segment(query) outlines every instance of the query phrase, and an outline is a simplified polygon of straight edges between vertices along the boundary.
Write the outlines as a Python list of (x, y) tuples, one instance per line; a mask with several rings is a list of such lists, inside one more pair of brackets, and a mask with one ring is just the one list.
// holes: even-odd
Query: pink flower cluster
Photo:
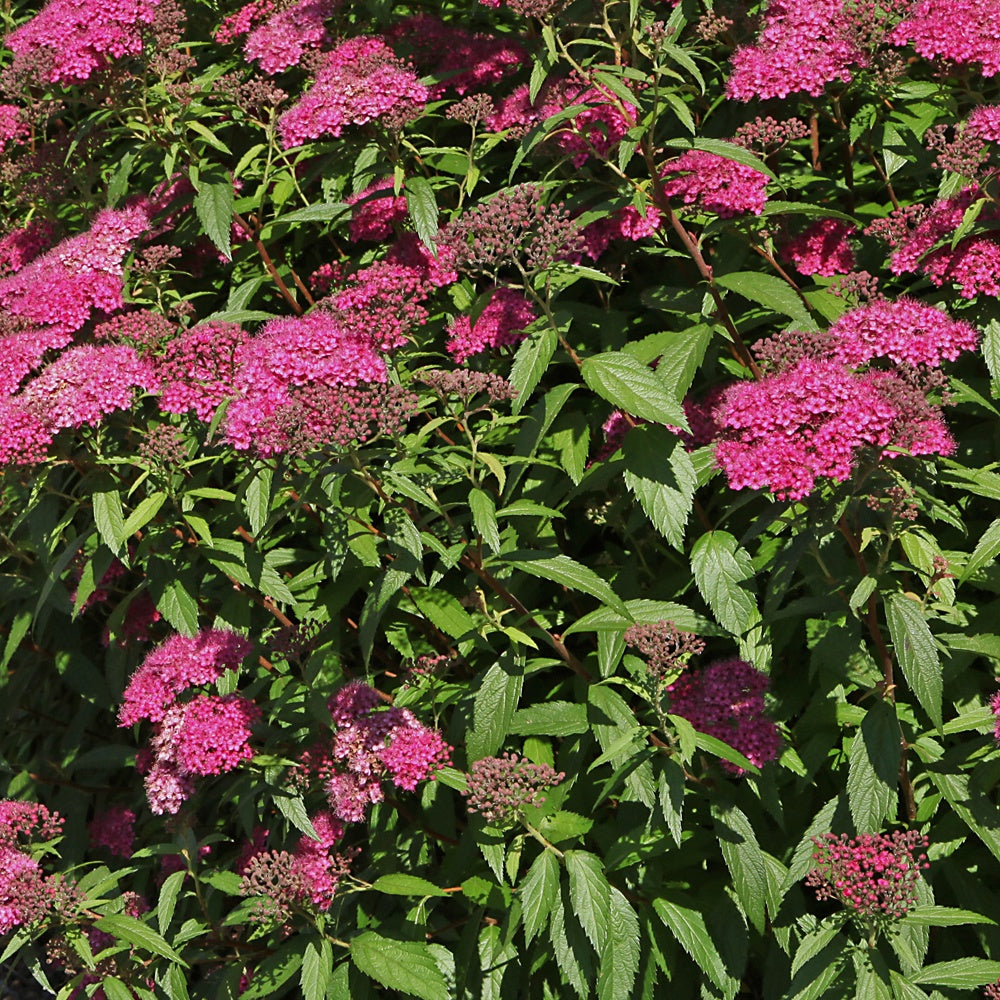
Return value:
[(468, 316), (459, 316), (450, 324), (447, 348), (457, 363), (463, 362), (472, 356), (491, 348), (512, 345), (520, 342), (526, 335), (523, 329), (538, 318), (534, 308), (519, 292), (506, 288), (497, 288), (480, 315), (473, 324)]
[(155, 375), (159, 383), (159, 405), (164, 412), (181, 413), (192, 410), (201, 421), (210, 422), (222, 401), (233, 393), (237, 353), (248, 343), (248, 336), (239, 325), (225, 322), (209, 322), (198, 324), (167, 342), (159, 356), (154, 359)]
[(0, 274), (6, 275), (16, 273), (33, 260), (51, 245), (51, 240), (55, 233), (55, 225), (48, 220), (39, 218), (34, 220), (25, 227), (16, 229), (0, 239)]
[(274, 12), (277, 6), (276, 0), (252, 0), (232, 14), (223, 19), (215, 34), (215, 41), (221, 44), (229, 44), (247, 34), (264, 21)]
[(532, 764), (513, 753), (506, 753), (500, 757), (487, 757), (474, 762), (467, 777), (466, 797), (469, 811), (477, 813), (490, 825), (503, 826), (515, 821), (526, 807), (538, 807), (544, 803), (543, 791), (559, 784), (565, 779), (565, 773), (544, 764)]
[(0, 280), (0, 306), (13, 315), (67, 333), (77, 332), (97, 309), (110, 313), (122, 308), (122, 280), (124, 259), (134, 243), (148, 229), (149, 221), (144, 209), (136, 208), (106, 209), (98, 213), (87, 232), (64, 240), (11, 275)]
[(299, 0), (272, 14), (267, 21), (251, 30), (244, 43), (244, 53), (248, 61), (256, 61), (264, 72), (271, 75), (279, 73), (299, 64), (305, 52), (322, 46), (329, 38), (324, 22), (335, 12), (340, 0)]
[(350, 226), (350, 239), (354, 242), (369, 240), (375, 241), (386, 239), (393, 235), (394, 226), (407, 218), (407, 202), (405, 196), (393, 194), (394, 183), (392, 178), (385, 178), (370, 185), (358, 194), (350, 196), (346, 200), (353, 208)]
[(803, 92), (819, 97), (828, 83), (835, 81), (848, 82), (851, 78), (850, 66), (865, 63), (865, 56), (854, 40), (849, 17), (841, 0), (771, 0), (766, 12), (764, 26), (754, 45), (737, 49), (732, 58), (732, 73), (727, 83), (727, 96), (745, 102), (756, 99), (783, 98), (793, 93)]
[(814, 888), (818, 899), (835, 899), (867, 925), (876, 925), (902, 917), (917, 904), (916, 890), (921, 870), (929, 867), (924, 850), (928, 844), (927, 838), (916, 831), (896, 831), (892, 834), (862, 834), (855, 837), (830, 833), (813, 839), (816, 849), (813, 854), (814, 867), (807, 876), (806, 885)]
[(361, 36), (346, 40), (329, 52), (312, 85), (295, 106), (281, 116), (277, 127), (286, 149), (326, 135), (337, 138), (348, 125), (361, 125), (381, 119), (399, 127), (424, 106), (429, 97), (429, 89), (419, 82), (414, 72), (398, 59), (381, 38)]
[(4, 152), (8, 145), (21, 145), (30, 133), (30, 129), (25, 119), (24, 112), (16, 105), (0, 104), (0, 155)]
[(440, 78), (441, 82), (431, 88), (430, 97), (440, 99), (449, 89), (460, 95), (482, 90), (514, 72), (528, 58), (524, 49), (513, 37), (471, 32), (457, 25), (447, 24), (433, 15), (421, 14), (404, 18), (390, 28), (386, 36), (389, 41), (403, 43), (409, 47), (417, 64)]
[(653, 236), (661, 224), (661, 215), (654, 205), (648, 204), (643, 215), (632, 205), (627, 205), (608, 216), (586, 226), (582, 234), (585, 241), (584, 253), (593, 260), (598, 260), (613, 240), (625, 240), (634, 241)]
[(106, 67), (110, 61), (143, 53), (142, 29), (153, 22), (159, 0), (100, 0), (99, 4), (88, 0), (49, 0), (39, 13), (8, 36), (5, 44), (21, 59), (33, 59), (42, 79), (50, 83), (72, 84), (85, 82), (96, 72)]
[(664, 164), (660, 174), (665, 180), (663, 191), (669, 197), (679, 197), (684, 205), (694, 205), (721, 218), (727, 218), (746, 213), (761, 215), (766, 201), (768, 176), (752, 167), (713, 153), (693, 149)]
[(918, 0), (906, 17), (892, 32), (889, 39), (893, 44), (902, 46), (911, 43), (918, 54), (930, 60), (945, 59), (961, 64), (980, 63), (982, 76), (991, 77), (1000, 72), (1000, 49), (997, 45), (995, 26), (1000, 18), (1000, 2), (996, 0)]
[(38, 804), (11, 800), (0, 800), (0, 935), (6, 934), (18, 927), (34, 924), (45, 916), (52, 906), (56, 896), (56, 882), (43, 874), (40, 864), (21, 848), (19, 841), (42, 842), (61, 837), (63, 822), (59, 815)]
[(136, 814), (130, 809), (120, 806), (113, 806), (95, 815), (89, 827), (90, 842), (93, 847), (103, 847), (116, 857), (129, 858), (133, 854), (135, 837), (134, 825), (136, 820)]
[[(718, 738), (740, 752), (757, 767), (777, 758), (781, 748), (781, 739), (774, 722), (767, 714), (764, 699), (769, 679), (747, 662), (735, 658), (713, 662), (700, 671), (686, 673), (667, 688), (671, 713), (685, 718), (699, 731)], [(723, 766), (739, 776), (745, 769), (724, 760)]]
[(361, 822), (370, 804), (383, 801), (383, 780), (391, 780), (396, 787), (412, 791), (419, 782), (433, 778), (436, 771), (449, 762), (451, 749), (438, 732), (421, 725), (409, 710), (394, 708), (376, 711), (381, 699), (377, 691), (364, 683), (355, 681), (343, 687), (328, 702), (334, 726), (333, 737), (302, 755), (299, 776), (305, 781), (315, 778), (322, 782), (334, 816), (344, 822)]
[(783, 248), (783, 255), (792, 262), (801, 274), (809, 276), (815, 275), (830, 276), (849, 273), (854, 269), (855, 259), (849, 238), (857, 233), (856, 227), (845, 221), (828, 218), (813, 222), (801, 233), (787, 242)]

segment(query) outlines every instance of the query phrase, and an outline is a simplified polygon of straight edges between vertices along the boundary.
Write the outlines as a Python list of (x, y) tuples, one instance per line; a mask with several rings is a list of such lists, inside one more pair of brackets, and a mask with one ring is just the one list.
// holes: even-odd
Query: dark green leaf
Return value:
[(198, 605), (180, 579), (173, 579), (164, 586), (161, 596), (155, 602), (157, 608), (172, 627), (183, 634), (191, 636), (198, 631)]
[(99, 918), (94, 924), (97, 929), (123, 940), (136, 947), (168, 959), (186, 968), (187, 964), (163, 937), (146, 924), (132, 917), (122, 914), (114, 914)]
[(510, 728), (511, 733), (519, 735), (564, 736), (586, 732), (588, 728), (586, 706), (575, 703), (561, 702), (542, 702), (520, 710), (515, 713)]
[(371, 885), (373, 890), (390, 895), (415, 896), (423, 897), (430, 896), (447, 897), (448, 894), (424, 878), (404, 873), (398, 873), (381, 876)]
[(970, 910), (930, 904), (915, 906), (902, 918), (901, 923), (925, 926), (952, 926), (974, 924), (994, 924), (995, 920)]
[(692, 509), (697, 480), (690, 458), (683, 444), (670, 432), (653, 424), (635, 428), (626, 438), (624, 443), (625, 481), (654, 526), (675, 549), (682, 550), (686, 525)]
[(923, 612), (917, 603), (900, 593), (888, 594), (886, 602), (887, 618), (892, 640), (898, 661), (905, 677), (921, 705), (937, 728), (942, 726), (942, 670), (936, 646)]
[(754, 570), (750, 557), (731, 534), (723, 531), (713, 531), (705, 534), (695, 542), (691, 554), (691, 563), (698, 588), (722, 626), (735, 635), (742, 635), (761, 620), (756, 601), (746, 582), (754, 580)]
[(733, 884), (745, 915), (758, 931), (763, 933), (765, 924), (765, 903), (767, 880), (764, 858), (751, 824), (744, 813), (734, 806), (727, 809), (718, 808), (713, 810), (715, 832), (724, 858), (732, 876)]
[(724, 989), (727, 979), (725, 965), (709, 933), (702, 913), (696, 910), (664, 898), (658, 898), (653, 901), (653, 909), (694, 962), (697, 968), (703, 973), (720, 989)]
[(851, 745), (847, 792), (852, 817), (858, 833), (875, 833), (881, 830), (888, 815), (893, 812), (897, 798), (897, 783), (901, 751), (899, 726), (893, 706), (886, 701), (878, 701), (868, 711)]
[(196, 186), (197, 190), (194, 200), (195, 211), (203, 230), (227, 260), (231, 260), (231, 230), (234, 212), (234, 194), (232, 180), (227, 178), (216, 181), (201, 180)]
[(496, 517), (496, 509), (493, 499), (484, 491), (474, 487), (469, 493), (469, 504), (476, 532), (487, 546), (495, 553), (500, 553), (500, 537)]
[(180, 890), (188, 873), (184, 871), (177, 871), (169, 875), (161, 887), (156, 908), (158, 928), (161, 934), (165, 934), (171, 922)]
[(94, 492), (92, 499), (94, 520), (100, 536), (105, 545), (116, 554), (120, 554), (126, 536), (124, 531), (125, 523), (124, 514), (121, 497), (118, 490)]
[(950, 987), (962, 989), (969, 989), (990, 984), (1000, 978), (1000, 962), (971, 957), (936, 963), (926, 966), (910, 978), (915, 983)]
[(569, 878), (569, 890), (574, 913), (599, 955), (607, 944), (610, 918), (611, 888), (604, 873), (603, 866), (599, 858), (587, 851), (571, 850), (565, 853), (565, 862)]
[(964, 581), (975, 575), (978, 571), (992, 563), (1000, 552), (1000, 519), (995, 519), (981, 535), (972, 554), (961, 573), (960, 580)]
[(597, 987), (597, 1000), (629, 1000), (639, 967), (640, 957), (639, 921), (633, 908), (617, 888), (611, 886), (609, 930), (606, 946), (600, 952), (600, 965)]
[(351, 941), (351, 957), (354, 964), (359, 970), (384, 987), (425, 1000), (449, 1000), (449, 993), (445, 979), (426, 944), (392, 939), (371, 931), (366, 931)]
[(555, 329), (548, 325), (536, 327), (520, 344), (515, 355), (509, 378), (517, 394), (510, 406), (515, 415), (521, 412), (539, 383), (553, 356), (558, 342), (558, 335)]
[(333, 961), (332, 948), (328, 939), (324, 938), (320, 940), (309, 940), (303, 953), (300, 977), (300, 984), (304, 1000), (324, 1000), (333, 972)]
[(510, 729), (521, 693), (523, 682), (523, 672), (520, 666), (511, 662), (509, 657), (492, 665), (484, 675), (475, 697), (473, 713), (473, 729), (467, 733), (467, 750), (470, 762), (495, 754), (500, 748)]
[(505, 559), (507, 563), (527, 573), (588, 594), (604, 603), (623, 616), (628, 617), (627, 608), (608, 583), (592, 569), (562, 554), (554, 556), (547, 556), (541, 553), (519, 551), (510, 553)]
[(737, 272), (716, 277), (717, 284), (763, 306), (769, 310), (787, 315), (796, 321), (797, 327), (808, 330), (816, 330), (816, 324), (810, 314), (808, 309), (794, 289), (778, 277), (760, 272)]
[(410, 587), (408, 595), (419, 610), (433, 625), (454, 639), (461, 639), (477, 629), (475, 623), (455, 597), (443, 590), (419, 587)]

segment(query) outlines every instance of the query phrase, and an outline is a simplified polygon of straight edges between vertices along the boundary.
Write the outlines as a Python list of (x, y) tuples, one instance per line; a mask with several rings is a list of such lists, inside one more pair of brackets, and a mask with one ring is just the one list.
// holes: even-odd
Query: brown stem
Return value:
[(820, 157), (818, 113), (814, 111), (810, 116), (810, 132), (811, 154), (812, 167), (815, 172), (821, 172), (822, 168)]
[(265, 246), (259, 237), (260, 230), (246, 220), (238, 213), (234, 213), (234, 220), (249, 233), (261, 259), (282, 295), (297, 315), (301, 315), (304, 311), (279, 274)]

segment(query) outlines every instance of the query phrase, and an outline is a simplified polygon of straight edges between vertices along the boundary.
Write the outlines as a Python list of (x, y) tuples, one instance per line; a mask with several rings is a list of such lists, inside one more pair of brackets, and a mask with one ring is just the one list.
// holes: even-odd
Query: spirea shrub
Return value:
[(4, 8), (0, 125), (0, 971), (66, 1000), (97, 1000), (638, 998), (939, 1000), (1000, 993), (1000, 819), (994, 795), (1000, 771), (1000, 474), (1000, 163), (999, 4), (982, 0), (470, 0), (466, 4), (321, 0), (16, 0)]

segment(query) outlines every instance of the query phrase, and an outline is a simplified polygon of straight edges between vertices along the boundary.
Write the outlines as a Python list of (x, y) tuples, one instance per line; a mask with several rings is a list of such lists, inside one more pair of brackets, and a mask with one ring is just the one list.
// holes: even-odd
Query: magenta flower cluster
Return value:
[(715, 153), (693, 150), (665, 163), (661, 170), (664, 194), (672, 198), (679, 198), (684, 205), (693, 205), (707, 212), (726, 218), (748, 213), (759, 215), (763, 212), (767, 197), (768, 176), (752, 167)]
[(816, 849), (813, 854), (814, 866), (807, 877), (806, 884), (815, 889), (817, 898), (838, 900), (850, 913), (862, 919), (869, 926), (903, 917), (917, 903), (917, 888), (921, 870), (929, 867), (924, 850), (928, 844), (927, 838), (916, 831), (896, 831), (892, 834), (862, 834), (855, 837), (830, 833), (813, 839)]
[(1000, 16), (1000, 3), (995, 0), (919, 0), (890, 35), (890, 42), (901, 46), (909, 43), (923, 57), (929, 59), (945, 59), (961, 64), (978, 64), (983, 77), (993, 77), (1000, 71), (1000, 50), (997, 46), (996, 25)]
[(57, 892), (57, 882), (43, 873), (41, 866), (25, 849), (28, 844), (53, 840), (61, 836), (63, 823), (59, 815), (36, 803), (0, 799), (0, 936), (19, 927), (36, 923), (52, 908)]
[[(781, 738), (774, 722), (767, 713), (764, 698), (768, 685), (768, 677), (745, 661), (734, 658), (714, 662), (699, 671), (686, 672), (667, 688), (671, 713), (685, 718), (699, 731), (715, 737), (737, 750), (758, 768), (778, 757), (781, 747)], [(737, 775), (742, 775), (745, 769), (728, 761), (722, 761), (723, 767)]]
[(465, 315), (457, 317), (449, 327), (448, 350), (457, 363), (463, 362), (472, 356), (493, 348), (517, 344), (526, 337), (525, 328), (537, 318), (534, 307), (519, 292), (506, 288), (497, 288), (492, 294), (488, 303), (474, 323)]

